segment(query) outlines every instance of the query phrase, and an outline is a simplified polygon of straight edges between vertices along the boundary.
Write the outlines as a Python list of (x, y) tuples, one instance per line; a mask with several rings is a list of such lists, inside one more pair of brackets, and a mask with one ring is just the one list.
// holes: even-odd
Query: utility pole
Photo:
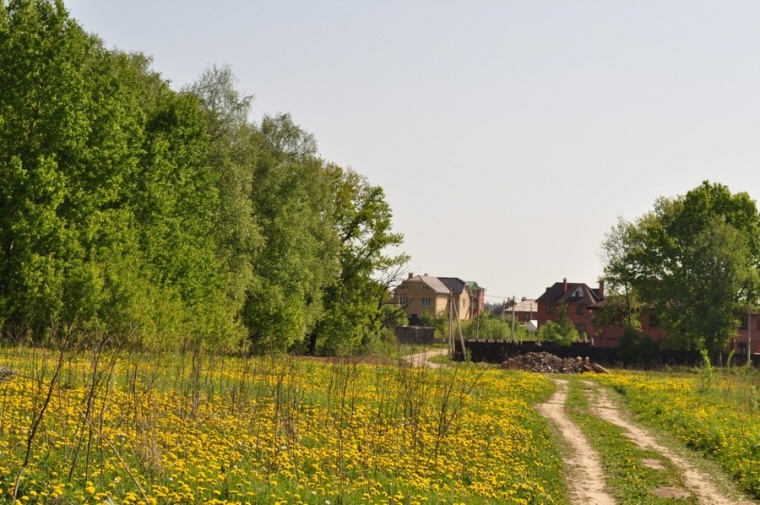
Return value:
[(453, 324), (453, 295), (450, 289), (449, 291), (449, 323), (449, 350), (450, 358), (453, 359), (454, 357), (454, 351)]
[(515, 296), (513, 296), (512, 303), (512, 317), (511, 336), (511, 340), (514, 344), (515, 340), (515, 316), (516, 304), (516, 300)]

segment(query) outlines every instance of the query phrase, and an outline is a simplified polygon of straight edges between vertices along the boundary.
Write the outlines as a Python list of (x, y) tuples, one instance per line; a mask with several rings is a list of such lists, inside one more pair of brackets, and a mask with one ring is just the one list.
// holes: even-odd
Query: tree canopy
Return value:
[(0, 326), (5, 336), (26, 337), (42, 342), (60, 335), (86, 344), (89, 338), (107, 339), (115, 344), (144, 347), (163, 346), (280, 351), (310, 346), (317, 352), (331, 352), (340, 347), (357, 348), (377, 336), (387, 318), (388, 280), (396, 276), (407, 257), (388, 254), (388, 248), (400, 245), (403, 237), (392, 230), (392, 214), (382, 190), (354, 171), (326, 162), (318, 155), (315, 139), (285, 114), (251, 120), (252, 97), (238, 92), (231, 68), (212, 66), (193, 84), (176, 91), (152, 69), (149, 56), (106, 49), (102, 42), (69, 17), (61, 1), (14, 0), (0, 3), (0, 209)]
[(621, 221), (609, 232), (603, 245), (606, 254), (605, 277), (612, 291), (625, 294), (626, 300), (638, 300), (643, 307), (656, 313), (667, 335), (667, 344), (673, 347), (708, 350), (711, 354), (724, 350), (728, 341), (736, 335), (740, 319), (755, 302), (758, 294), (758, 268), (760, 264), (760, 218), (755, 202), (745, 193), (732, 194), (725, 185), (704, 182), (685, 195), (670, 199), (662, 198), (656, 202), (654, 209), (632, 222)]

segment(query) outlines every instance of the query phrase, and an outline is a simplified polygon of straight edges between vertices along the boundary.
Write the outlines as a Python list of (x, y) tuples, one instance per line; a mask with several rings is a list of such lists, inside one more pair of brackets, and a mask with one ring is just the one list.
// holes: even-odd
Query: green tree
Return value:
[(419, 317), (419, 326), (435, 328), (435, 333), (439, 338), (448, 337), (448, 316), (447, 312), (443, 311), (437, 314), (433, 314), (428, 312), (423, 312)]
[(240, 311), (254, 282), (256, 257), (263, 247), (263, 238), (257, 223), (253, 198), (255, 170), (258, 153), (256, 138), (256, 126), (250, 122), (249, 117), (253, 96), (242, 95), (235, 88), (235, 78), (230, 66), (211, 66), (188, 90), (199, 97), (206, 114), (208, 135), (210, 140), (207, 155), (207, 163), (215, 175), (218, 197), (218, 204), (213, 215), (213, 228), (218, 249), (217, 254), (226, 271), (226, 286), (229, 303)]
[(758, 292), (758, 266), (760, 262), (760, 217), (755, 204), (746, 193), (731, 194), (724, 185), (705, 183), (683, 195), (672, 199), (661, 198), (656, 202), (654, 210), (631, 223), (622, 222), (617, 226), (624, 231), (603, 245), (608, 254), (605, 269), (606, 278), (614, 279), (613, 284), (626, 285), (648, 309), (657, 313), (666, 332), (668, 345), (676, 347), (706, 350), (713, 354), (724, 350), (729, 339), (735, 336), (739, 322), (736, 315), (746, 310)]
[[(464, 330), (464, 336), (468, 339), (475, 339), (477, 337), (482, 340), (505, 340), (509, 339), (511, 332), (511, 318), (507, 321), (502, 319), (496, 318), (490, 314), (486, 313), (479, 313), (474, 320), (471, 320)], [(516, 324), (516, 330), (519, 325)]]
[(0, 144), (0, 179), (4, 180), (0, 192), (0, 312), (6, 331), (30, 331), (39, 338), (52, 326), (74, 332), (92, 325), (113, 324), (116, 313), (123, 313), (124, 298), (114, 293), (127, 286), (117, 281), (121, 265), (135, 263), (128, 256), (135, 248), (135, 236), (131, 233), (132, 213), (128, 207), (125, 184), (138, 162), (136, 144), (140, 144), (140, 107), (120, 81), (121, 62), (70, 19), (61, 2), (18, 0), (0, 10)]
[(630, 327), (626, 327), (619, 341), (619, 355), (624, 364), (628, 366), (633, 365), (650, 365), (659, 361), (660, 357), (660, 350), (658, 342), (647, 335), (642, 335), (637, 329)]
[(370, 344), (372, 339), (377, 337), (383, 328), (383, 307), (387, 302), (390, 286), (396, 283), (408, 258), (405, 254), (389, 254), (390, 250), (402, 243), (402, 235), (392, 231), (392, 212), (381, 187), (371, 185), (364, 177), (351, 170), (345, 170), (335, 165), (328, 165), (327, 170), (334, 192), (333, 220), (339, 240), (338, 264), (339, 268), (338, 282), (325, 289), (324, 316), (310, 338), (309, 345), (311, 352), (332, 353), (337, 352), (352, 352)]
[(559, 305), (557, 321), (547, 321), (539, 330), (538, 335), (540, 340), (555, 343), (559, 345), (566, 346), (579, 340), (579, 335), (568, 316), (567, 311), (567, 304), (563, 303)]
[(619, 217), (617, 224), (606, 234), (602, 247), (603, 260), (605, 264), (605, 286), (607, 291), (603, 308), (594, 315), (595, 327), (623, 325), (633, 328), (640, 327), (641, 312), (643, 307), (633, 287), (635, 276), (633, 272), (626, 268), (624, 258), (630, 247), (638, 238), (636, 227)]
[(0, 7), (0, 164), (0, 318), (5, 332), (28, 333), (40, 340), (52, 329), (87, 344), (88, 335), (122, 344), (141, 345), (164, 338), (170, 340), (188, 336), (219, 341), (220, 336), (234, 337), (237, 328), (220, 292), (220, 265), (216, 262), (211, 218), (218, 202), (214, 176), (205, 163), (209, 140), (198, 99), (186, 93), (176, 93), (150, 69), (149, 58), (106, 50), (97, 38), (87, 34), (68, 14), (61, 3), (42, 0), (14, 0)]
[(313, 137), (294, 124), (288, 115), (265, 117), (259, 130), (254, 133), (257, 150), (252, 199), (254, 209), (264, 241), (263, 246), (253, 259), (254, 279), (248, 291), (243, 316), (255, 352), (274, 350), (283, 351), (303, 342), (304, 337), (310, 334), (324, 313), (323, 297), (326, 290), (336, 282), (339, 269), (339, 240), (335, 226), (333, 188), (330, 178), (325, 175), (324, 162), (316, 156), (316, 145)]

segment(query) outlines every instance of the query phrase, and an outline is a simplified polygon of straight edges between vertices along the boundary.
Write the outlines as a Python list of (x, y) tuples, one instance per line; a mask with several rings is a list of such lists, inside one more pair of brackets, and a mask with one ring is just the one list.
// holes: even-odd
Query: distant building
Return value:
[(510, 316), (514, 313), (516, 321), (525, 324), (532, 320), (536, 320), (538, 309), (538, 305), (536, 299), (529, 299), (524, 297), (519, 301), (507, 300), (504, 304), (504, 314)]
[(464, 320), (469, 319), (485, 308), (485, 288), (478, 286), (476, 282), (467, 282), (455, 277), (437, 277), (426, 275), (414, 275), (410, 273), (408, 278), (406, 279), (394, 289), (394, 301), (403, 307), (412, 325), (416, 324), (423, 314), (437, 315), (443, 313), (448, 314), (452, 308), (452, 316)]
[[(581, 335), (585, 334), (593, 339), (593, 345), (599, 347), (618, 347), (620, 339), (624, 331), (622, 324), (611, 326), (594, 326), (594, 314), (603, 308), (605, 303), (604, 282), (600, 281), (598, 288), (592, 288), (584, 283), (568, 283), (566, 278), (551, 286), (536, 300), (537, 308), (536, 318), (539, 330), (547, 321), (557, 321), (559, 306), (564, 303), (567, 307), (567, 316)], [(746, 354), (748, 348), (753, 353), (760, 348), (760, 322), (756, 313), (742, 315), (740, 328), (729, 346), (740, 354)], [(656, 315), (650, 311), (643, 311), (640, 318), (640, 331), (658, 341), (664, 338), (665, 334)]]
[(592, 288), (584, 283), (568, 283), (566, 277), (563, 281), (546, 288), (546, 292), (536, 299), (537, 311), (535, 318), (539, 329), (548, 321), (556, 321), (558, 318), (560, 305), (565, 304), (567, 308), (567, 315), (580, 335), (594, 336), (595, 332), (592, 322), (592, 312), (589, 307), (602, 301), (604, 297), (603, 283), (597, 288)]

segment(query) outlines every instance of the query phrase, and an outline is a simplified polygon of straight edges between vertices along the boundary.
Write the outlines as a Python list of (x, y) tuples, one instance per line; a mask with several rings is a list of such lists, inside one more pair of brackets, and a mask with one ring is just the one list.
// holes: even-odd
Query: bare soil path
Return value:
[(599, 456), (593, 450), (581, 430), (565, 413), (565, 406), (567, 399), (568, 382), (563, 380), (554, 380), (557, 390), (548, 402), (537, 406), (540, 413), (556, 426), (568, 447), (565, 465), (570, 498), (574, 504), (615, 505), (615, 500), (605, 489), (604, 475)]
[(430, 349), (426, 351), (405, 356), (404, 358), (412, 367), (440, 368), (446, 365), (444, 365), (430, 361), (430, 358), (447, 354), (449, 349), (441, 348), (437, 348), (435, 349)]
[[(628, 418), (611, 399), (607, 390), (590, 381), (583, 381), (592, 413), (604, 420), (620, 427), (628, 437), (643, 449), (655, 451), (664, 459), (671, 461), (676, 468), (680, 469), (686, 489), (669, 489), (670, 497), (675, 499), (693, 496), (703, 505), (750, 505), (758, 502), (742, 498), (739, 492), (733, 488), (727, 480), (706, 472), (672, 449), (662, 444), (647, 430), (632, 422)], [(604, 476), (599, 457), (591, 448), (579, 427), (569, 419), (565, 412), (565, 405), (567, 398), (568, 380), (554, 380), (558, 389), (548, 402), (537, 406), (538, 410), (551, 422), (556, 426), (567, 445), (569, 455), (566, 460), (566, 470), (570, 496), (573, 504), (615, 504), (615, 500), (605, 489)]]

